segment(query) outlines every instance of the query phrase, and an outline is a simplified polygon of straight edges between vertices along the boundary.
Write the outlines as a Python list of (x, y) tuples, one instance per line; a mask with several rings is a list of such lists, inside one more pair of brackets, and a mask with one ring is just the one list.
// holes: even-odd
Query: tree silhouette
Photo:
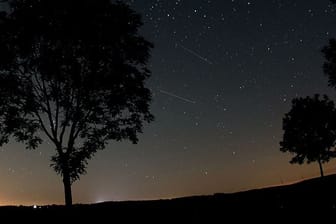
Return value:
[(291, 154), (295, 154), (289, 163), (295, 163), (302, 164), (306, 161), (308, 163), (317, 161), (319, 165), (321, 177), (324, 177), (322, 164), (329, 161), (332, 158), (336, 156), (334, 149), (336, 138), (336, 112), (333, 101), (331, 101), (325, 94), (321, 100), (318, 94), (313, 97), (297, 98), (293, 99), (291, 110), (287, 113), (283, 119), (283, 128), (284, 132), (283, 139), (280, 143), (282, 152), (290, 152)]
[(27, 149), (36, 149), (46, 138), (54, 145), (56, 152), (51, 159), (51, 165), (63, 179), (66, 205), (72, 206), (71, 184), (86, 172), (87, 161), (99, 150), (104, 149), (109, 140), (129, 140), (134, 143), (138, 142), (137, 134), (142, 132), (144, 122), (153, 121), (153, 116), (149, 111), (151, 96), (150, 90), (144, 86), (150, 75), (147, 65), (152, 44), (137, 33), (142, 23), (140, 15), (123, 3), (106, 0), (50, 0), (46, 1), (34, 0), (8, 0), (9, 11), (0, 12), (0, 91), (5, 103), (0, 104), (0, 116), (2, 124), (0, 131), (4, 144), (10, 135), (20, 142), (24, 142)]

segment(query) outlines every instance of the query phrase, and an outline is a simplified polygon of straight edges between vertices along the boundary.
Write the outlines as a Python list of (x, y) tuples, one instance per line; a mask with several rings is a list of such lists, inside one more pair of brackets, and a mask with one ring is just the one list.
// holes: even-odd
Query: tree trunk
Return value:
[(65, 199), (65, 203), (66, 207), (71, 207), (72, 205), (72, 198), (71, 183), (70, 176), (68, 171), (63, 171), (63, 179), (64, 189)]
[(322, 164), (321, 160), (319, 159), (318, 161), (320, 170), (321, 178), (325, 177), (324, 176)]

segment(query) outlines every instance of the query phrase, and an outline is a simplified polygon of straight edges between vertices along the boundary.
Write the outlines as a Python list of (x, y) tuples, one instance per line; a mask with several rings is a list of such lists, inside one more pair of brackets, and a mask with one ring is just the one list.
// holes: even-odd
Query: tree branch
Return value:
[(75, 137), (77, 123), (79, 122), (80, 118), (80, 94), (78, 89), (76, 99), (76, 107), (75, 116), (73, 117), (73, 121), (71, 127), (69, 135), (68, 144), (68, 153), (70, 153), (74, 144), (76, 138)]
[(56, 139), (54, 139), (45, 126), (43, 120), (38, 112), (35, 111), (33, 112), (38, 119), (43, 130), (47, 136), (48, 136), (51, 141), (53, 141), (55, 145), (60, 145), (58, 144)]
[(52, 134), (55, 140), (56, 139), (57, 139), (56, 131), (55, 130), (54, 123), (53, 119), (52, 114), (50, 103), (50, 100), (48, 95), (48, 91), (44, 80), (42, 78), (42, 84), (43, 90), (45, 97), (47, 108), (47, 112), (46, 112), (48, 117), (51, 129)]
[(73, 106), (74, 97), (75, 99), (74, 92), (75, 91), (71, 90), (70, 99), (69, 105), (65, 109), (65, 116), (64, 121), (62, 125), (62, 129), (60, 133), (59, 140), (63, 145), (63, 140), (66, 129), (66, 128), (69, 124), (70, 120), (70, 108), (72, 104)]
[(58, 81), (57, 81), (55, 93), (56, 94), (55, 98), (56, 104), (56, 108), (55, 123), (55, 135), (57, 139), (58, 134), (58, 130), (59, 114), (60, 107), (59, 102), (59, 96), (58, 94), (60, 90), (59, 88), (59, 84)]

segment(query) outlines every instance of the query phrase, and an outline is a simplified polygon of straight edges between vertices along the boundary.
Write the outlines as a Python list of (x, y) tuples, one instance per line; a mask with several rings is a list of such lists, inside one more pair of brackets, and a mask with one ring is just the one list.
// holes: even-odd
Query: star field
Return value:
[[(112, 200), (130, 200), (166, 198), (222, 192), (231, 192), (286, 183), (318, 175), (319, 171), (316, 164), (297, 166), (288, 163), (290, 156), (280, 152), (279, 145), (282, 135), (282, 116), (289, 111), (293, 97), (327, 93), (335, 101), (336, 92), (327, 86), (327, 80), (322, 71), (323, 57), (320, 51), (330, 38), (336, 37), (335, 27), (336, 21), (335, 8), (326, 0), (315, 1), (291, 0), (132, 0), (126, 2), (143, 16), (144, 25), (140, 33), (155, 44), (149, 66), (153, 74), (148, 83), (153, 95), (152, 112), (156, 117), (155, 121), (146, 127), (137, 146), (127, 142), (109, 144), (105, 151), (99, 153), (90, 161), (87, 174), (73, 185), (74, 202), (94, 202)], [(63, 190), (60, 179), (49, 166), (49, 160), (52, 150), (47, 142), (35, 151), (25, 151), (24, 146), (15, 143), (9, 144), (0, 149), (0, 204), (26, 204), (63, 203)], [(326, 173), (335, 172), (336, 162), (332, 161), (325, 166)]]

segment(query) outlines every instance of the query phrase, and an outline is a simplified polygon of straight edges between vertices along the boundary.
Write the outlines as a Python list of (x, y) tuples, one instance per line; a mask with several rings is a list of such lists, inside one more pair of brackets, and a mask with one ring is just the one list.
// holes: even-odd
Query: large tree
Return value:
[(309, 163), (318, 161), (321, 177), (324, 177), (322, 164), (329, 161), (332, 158), (336, 156), (334, 147), (336, 142), (336, 112), (333, 101), (330, 100), (325, 94), (321, 100), (318, 94), (313, 97), (299, 98), (293, 99), (291, 110), (287, 113), (283, 119), (283, 131), (284, 129), (283, 139), (280, 143), (282, 152), (289, 152), (294, 155), (290, 162), (293, 163), (303, 164), (305, 162)]
[(88, 161), (99, 150), (104, 149), (109, 140), (129, 140), (135, 144), (138, 140), (137, 135), (142, 131), (144, 122), (152, 122), (153, 116), (149, 110), (151, 95), (150, 90), (144, 86), (150, 75), (147, 65), (152, 44), (137, 33), (142, 23), (140, 15), (121, 2), (113, 2), (109, 0), (7, 0), (9, 10), (0, 12), (0, 90), (2, 102), (0, 106), (0, 119), (2, 123), (0, 129), (1, 143), (6, 143), (10, 136), (20, 142), (25, 143), (27, 149), (36, 149), (43, 140), (49, 139), (55, 147), (55, 154), (51, 159), (51, 165), (63, 180), (66, 206), (72, 205), (71, 185), (85, 172)]

